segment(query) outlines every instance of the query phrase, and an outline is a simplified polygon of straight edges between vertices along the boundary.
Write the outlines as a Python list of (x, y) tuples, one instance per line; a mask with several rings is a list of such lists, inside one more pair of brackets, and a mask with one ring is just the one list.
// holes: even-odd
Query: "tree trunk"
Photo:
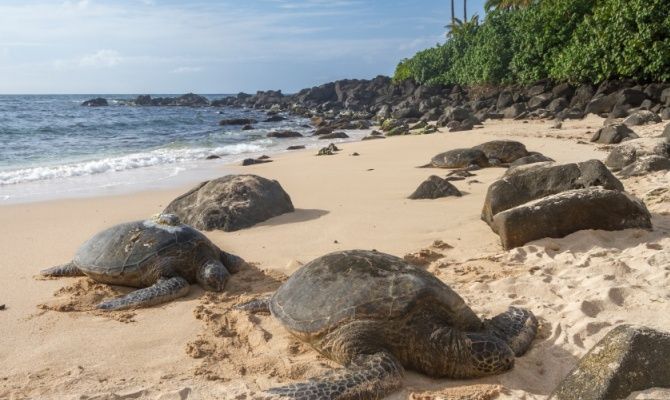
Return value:
[(464, 0), (464, 17), (463, 21), (465, 24), (468, 20), (467, 15), (467, 0)]
[(451, 0), (451, 22), (452, 28), (455, 24), (455, 15), (454, 0)]

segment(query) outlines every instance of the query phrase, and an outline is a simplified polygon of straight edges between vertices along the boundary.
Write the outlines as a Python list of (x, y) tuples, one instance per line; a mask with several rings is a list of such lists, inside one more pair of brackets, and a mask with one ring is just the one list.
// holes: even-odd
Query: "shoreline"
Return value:
[[(391, 400), (404, 400), (425, 392), (453, 393), (498, 391), (500, 399), (544, 399), (579, 358), (619, 320), (658, 327), (669, 326), (666, 276), (655, 267), (670, 261), (661, 249), (670, 245), (669, 203), (650, 204), (656, 226), (653, 232), (634, 230), (613, 232), (581, 231), (562, 239), (542, 239), (511, 251), (502, 251), (497, 237), (479, 217), (488, 185), (505, 171), (501, 168), (484, 168), (467, 180), (453, 182), (465, 195), (434, 200), (407, 200), (407, 196), (429, 175), (445, 175), (449, 170), (416, 168), (440, 152), (496, 139), (517, 140), (561, 163), (606, 157), (595, 145), (577, 143), (590, 137), (585, 131), (601, 126), (602, 118), (590, 117), (585, 120), (566, 122), (562, 130), (553, 130), (549, 122), (496, 121), (469, 132), (399, 136), (380, 140), (343, 143), (338, 155), (315, 157), (313, 149), (277, 155), (274, 162), (246, 167), (226, 165), (226, 172), (255, 174), (277, 180), (292, 198), (296, 210), (237, 232), (209, 231), (204, 234), (226, 251), (240, 255), (255, 266), (232, 277), (228, 288), (221, 294), (206, 293), (194, 284), (187, 298), (113, 317), (89, 311), (60, 312), (37, 307), (42, 304), (79, 306), (100, 290), (82, 278), (36, 280), (32, 277), (41, 269), (68, 261), (83, 241), (109, 225), (153, 215), (191, 186), (96, 198), (65, 199), (0, 207), (1, 236), (0, 253), (5, 254), (0, 270), (8, 283), (0, 301), (8, 307), (0, 313), (0, 358), (7, 367), (0, 375), (0, 397), (59, 399), (81, 396), (131, 395), (147, 399), (170, 398), (185, 390), (203, 398), (249, 398), (267, 388), (309, 378), (335, 366), (293, 338), (270, 316), (251, 317), (231, 309), (234, 304), (272, 292), (280, 281), (308, 261), (332, 251), (355, 248), (374, 249), (399, 256), (429, 249), (441, 255), (425, 268), (450, 285), (479, 315), (490, 316), (512, 304), (531, 308), (542, 321), (541, 331), (529, 354), (518, 359), (515, 368), (506, 374), (468, 381), (433, 379), (408, 371), (403, 389), (387, 397)], [(670, 176), (660, 173), (624, 181), (626, 188), (641, 198), (651, 189), (668, 184)], [(431, 248), (436, 239), (452, 245), (452, 249)], [(617, 304), (609, 296), (613, 289), (625, 299)], [(635, 129), (649, 136), (658, 126)], [(645, 290), (630, 289), (645, 284)]]

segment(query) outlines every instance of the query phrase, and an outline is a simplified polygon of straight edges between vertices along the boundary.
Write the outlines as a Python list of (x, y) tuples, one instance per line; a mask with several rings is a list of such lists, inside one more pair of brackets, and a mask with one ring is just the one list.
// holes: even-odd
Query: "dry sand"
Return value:
[[(544, 239), (507, 252), (501, 250), (496, 236), (479, 217), (487, 186), (505, 171), (501, 169), (484, 169), (455, 185), (466, 194), (460, 198), (412, 201), (405, 199), (429, 174), (444, 175), (446, 170), (416, 168), (436, 153), (501, 138), (514, 139), (562, 163), (604, 158), (606, 153), (588, 142), (591, 133), (602, 125), (602, 119), (590, 117), (582, 121), (565, 121), (561, 130), (550, 129), (552, 122), (493, 122), (472, 132), (399, 137), (340, 145), (343, 150), (336, 156), (314, 157), (314, 149), (277, 156), (276, 162), (233, 170), (277, 179), (291, 196), (297, 212), (277, 217), (254, 227), (234, 233), (210, 232), (206, 234), (225, 250), (239, 254), (255, 265), (233, 277), (224, 294), (205, 293), (195, 285), (186, 298), (153, 308), (107, 314), (88, 310), (98, 299), (128, 290), (100, 285), (83, 278), (39, 280), (34, 278), (40, 269), (68, 261), (85, 238), (112, 224), (146, 217), (157, 212), (186, 188), (113, 197), (67, 200), (0, 207), (1, 301), (7, 308), (0, 312), (0, 399), (20, 399), (253, 399), (262, 389), (315, 376), (335, 365), (295, 339), (268, 315), (251, 316), (231, 309), (234, 304), (271, 292), (303, 263), (333, 250), (358, 248), (373, 249), (401, 256), (411, 253), (426, 260), (426, 268), (455, 289), (481, 315), (490, 316), (513, 304), (531, 308), (543, 324), (529, 354), (517, 360), (514, 370), (499, 376), (469, 381), (435, 380), (408, 371), (404, 388), (388, 399), (541, 399), (546, 397), (583, 354), (614, 326), (626, 322), (670, 330), (670, 174), (662, 172), (623, 181), (627, 189), (645, 201), (653, 215), (654, 231), (629, 230), (617, 232), (582, 231), (561, 239)], [(660, 133), (663, 124), (636, 129), (644, 137)], [(661, 392), (647, 391), (631, 398), (652, 398)], [(437, 239), (452, 246), (433, 245)]]

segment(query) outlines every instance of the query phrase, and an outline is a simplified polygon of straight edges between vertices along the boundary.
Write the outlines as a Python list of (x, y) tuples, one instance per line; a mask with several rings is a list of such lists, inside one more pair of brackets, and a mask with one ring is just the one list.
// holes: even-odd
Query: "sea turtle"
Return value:
[(116, 310), (151, 306), (184, 296), (189, 292), (189, 283), (198, 282), (205, 290), (222, 291), (232, 272), (236, 272), (245, 262), (239, 257), (222, 251), (201, 233), (188, 225), (181, 224), (177, 216), (170, 214), (161, 214), (149, 219), (120, 224), (99, 232), (81, 246), (71, 262), (41, 271), (41, 275), (54, 277), (67, 276), (86, 276), (98, 282), (109, 284), (142, 288), (124, 296), (102, 302), (96, 307), (105, 310)]
[(510, 307), (508, 311), (488, 320), (480, 320), (459, 295), (433, 275), (394, 256), (374, 251), (352, 250), (331, 253), (311, 261), (293, 274), (271, 297), (257, 299), (237, 307), (252, 312), (269, 311), (291, 333), (327, 357), (346, 367), (309, 381), (271, 389), (269, 395), (295, 399), (378, 399), (398, 388), (401, 384), (404, 367), (435, 377), (469, 378), (497, 374), (512, 368), (515, 357), (523, 354), (529, 347), (537, 331), (537, 320), (531, 312), (525, 309)]

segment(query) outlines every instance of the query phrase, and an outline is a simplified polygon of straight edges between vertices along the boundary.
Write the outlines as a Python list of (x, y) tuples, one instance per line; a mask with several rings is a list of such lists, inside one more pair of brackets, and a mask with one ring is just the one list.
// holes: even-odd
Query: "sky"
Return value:
[[(391, 75), (398, 61), (446, 39), (444, 27), (450, 20), (450, 0), (182, 0), (0, 0), (0, 94), (119, 93), (234, 93), (278, 88), (288, 93), (338, 79), (351, 78), (371, 78), (380, 74)], [(468, 13), (483, 16), (483, 0), (468, 0)], [(462, 17), (464, 0), (455, 0), (456, 14)]]

